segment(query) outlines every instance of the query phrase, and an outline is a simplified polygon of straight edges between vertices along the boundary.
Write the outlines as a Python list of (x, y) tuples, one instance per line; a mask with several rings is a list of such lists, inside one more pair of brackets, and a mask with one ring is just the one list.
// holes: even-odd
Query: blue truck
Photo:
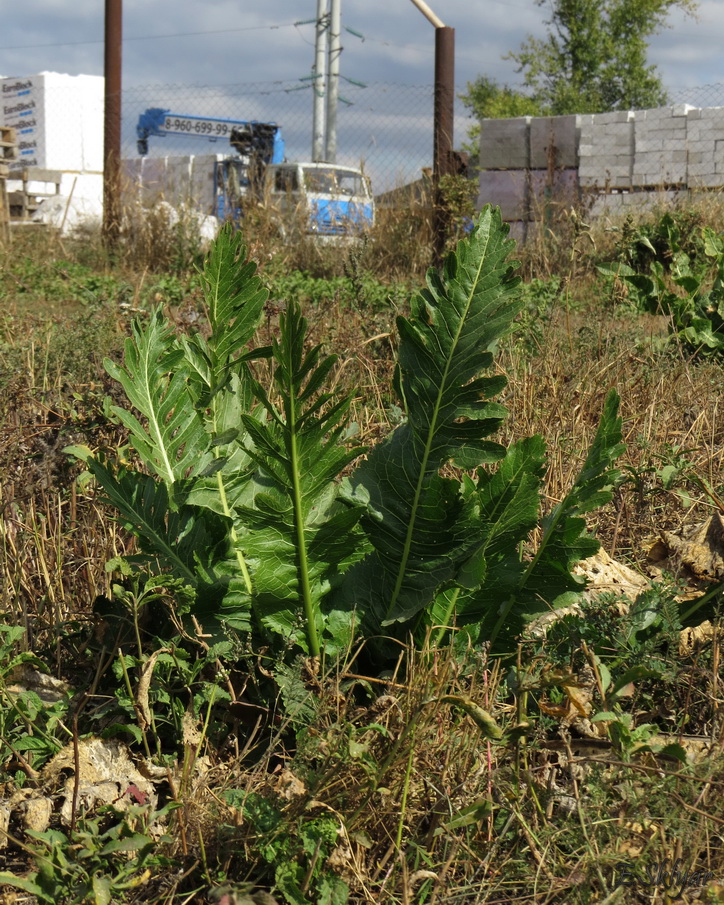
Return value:
[(248, 203), (263, 205), (273, 212), (281, 235), (292, 236), (294, 226), (301, 222), (307, 234), (329, 241), (357, 238), (374, 224), (375, 209), (369, 182), (361, 169), (322, 162), (290, 162), (285, 159), (285, 146), (280, 127), (274, 122), (248, 121), (180, 114), (161, 108), (150, 108), (140, 115), (137, 127), (138, 152), (142, 156), (148, 154), (149, 138), (173, 136), (228, 141), (233, 153), (215, 155), (212, 196), (210, 210), (221, 221), (232, 220), (238, 224)]

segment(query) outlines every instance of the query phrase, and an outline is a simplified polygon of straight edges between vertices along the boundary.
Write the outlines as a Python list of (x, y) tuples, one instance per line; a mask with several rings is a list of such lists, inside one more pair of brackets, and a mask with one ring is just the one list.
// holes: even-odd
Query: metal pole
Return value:
[(445, 27), (443, 22), (430, 8), (423, 0), (412, 0), (413, 4), (419, 9), (435, 28), (440, 28)]
[(434, 136), (433, 159), (433, 185), (434, 207), (433, 215), (434, 253), (435, 259), (438, 263), (443, 257), (448, 226), (446, 213), (443, 208), (439, 182), (443, 176), (453, 173), (453, 142), (455, 85), (454, 69), (455, 47), (455, 29), (448, 27), (436, 27), (435, 36)]
[(342, 50), (341, 43), (341, 0), (331, 0), (330, 13), (329, 57), (327, 94), (326, 151), (325, 160), (331, 163), (336, 163), (337, 139), (337, 115), (339, 80), (340, 58)]
[(312, 83), (314, 95), (313, 110), (313, 136), (312, 161), (324, 161), (326, 128), (325, 119), (325, 94), (327, 43), (327, 35), (329, 20), (327, 9), (327, 0), (317, 0), (317, 9), (315, 47), (315, 61), (313, 71), (314, 78)]
[(104, 179), (103, 238), (108, 250), (113, 251), (117, 245), (120, 233), (121, 213), (120, 195), (121, 125), (122, 51), (122, 0), (105, 0), (105, 50), (104, 65), (105, 87), (104, 130)]

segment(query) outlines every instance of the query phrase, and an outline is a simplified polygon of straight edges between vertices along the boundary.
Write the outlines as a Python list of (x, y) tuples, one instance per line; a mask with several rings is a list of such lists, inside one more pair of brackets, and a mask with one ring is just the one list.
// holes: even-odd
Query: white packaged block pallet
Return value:
[(103, 133), (104, 79), (99, 76), (80, 75), (76, 76), (49, 72), (34, 75), (0, 79), (0, 92), (2, 96), (1, 119), (2, 125), (15, 127), (18, 133), (18, 158), (15, 169), (31, 166), (62, 171), (85, 172), (101, 172), (103, 167)]

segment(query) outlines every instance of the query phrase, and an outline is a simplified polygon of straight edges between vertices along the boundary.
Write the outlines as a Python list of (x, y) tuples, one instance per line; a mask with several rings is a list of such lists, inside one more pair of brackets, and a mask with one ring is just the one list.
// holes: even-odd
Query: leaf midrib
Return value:
[[(306, 542), (297, 431), (298, 427), (297, 420), (295, 375), (296, 371), (294, 358), (295, 336), (289, 335), (285, 343), (286, 363), (289, 384), (287, 388), (288, 396), (288, 412), (287, 425), (292, 484), (292, 497), (298, 558), (299, 580), (306, 623), (306, 631), (311, 657), (320, 657), (320, 644), (316, 624), (316, 613), (312, 595)], [(291, 332), (299, 326), (294, 317), (295, 311), (290, 311), (288, 328)]]
[[(151, 430), (151, 434), (154, 438), (162, 458), (162, 464), (166, 473), (164, 478), (168, 484), (173, 484), (176, 480), (172, 465), (166, 451), (163, 434), (156, 415), (155, 400), (151, 392), (151, 382), (154, 370), (151, 358), (152, 352), (151, 348), (153, 344), (147, 341), (143, 349), (143, 372), (144, 376), (143, 391), (147, 407), (146, 412)], [(168, 393), (168, 385), (165, 389)]]
[(420, 500), (427, 472), (427, 464), (431, 454), (432, 442), (437, 430), (437, 424), (448, 375), (463, 328), (465, 324), (486, 258), (486, 252), (492, 235), (489, 230), (484, 247), (480, 255), (476, 273), (467, 300), (463, 316), (460, 318), (450, 353), (446, 362), (429, 427), (411, 509), (411, 516), (408, 526), (395, 585), (386, 614), (386, 619), (390, 618), (398, 599), (404, 579), (410, 554)]

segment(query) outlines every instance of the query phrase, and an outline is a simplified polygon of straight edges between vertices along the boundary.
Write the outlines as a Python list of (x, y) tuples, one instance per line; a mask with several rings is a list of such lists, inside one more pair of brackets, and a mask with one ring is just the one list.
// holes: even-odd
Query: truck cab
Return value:
[(302, 218), (306, 232), (321, 239), (333, 240), (343, 237), (358, 237), (374, 225), (374, 202), (368, 180), (360, 169), (328, 163), (287, 162), (266, 166), (264, 174), (264, 205), (280, 212), (282, 223), (291, 223), (296, 218)]

